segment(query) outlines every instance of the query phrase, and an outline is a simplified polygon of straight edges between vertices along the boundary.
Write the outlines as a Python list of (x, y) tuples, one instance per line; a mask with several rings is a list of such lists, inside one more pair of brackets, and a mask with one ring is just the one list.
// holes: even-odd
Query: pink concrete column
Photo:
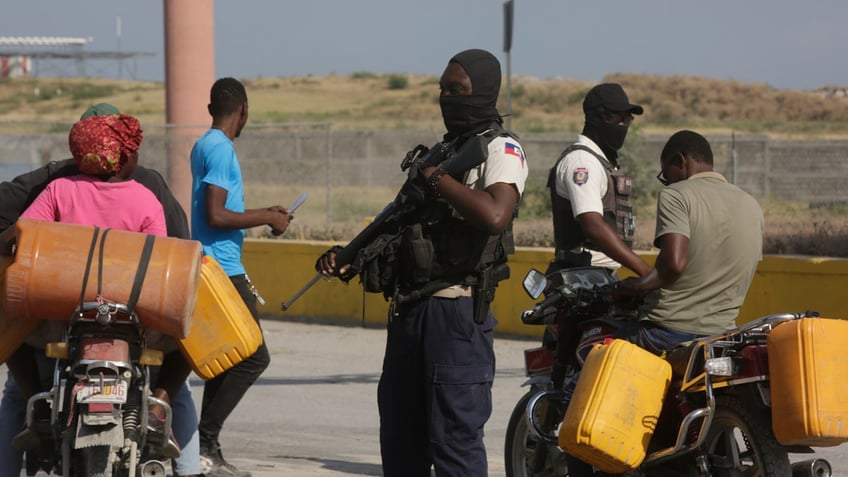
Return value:
[(168, 143), (167, 179), (175, 195), (190, 216), (191, 180), (189, 156), (193, 143), (211, 124), (211, 118), (207, 110), (210, 89), (215, 79), (214, 54), (214, 11), (213, 0), (164, 0), (165, 69), (166, 115)]

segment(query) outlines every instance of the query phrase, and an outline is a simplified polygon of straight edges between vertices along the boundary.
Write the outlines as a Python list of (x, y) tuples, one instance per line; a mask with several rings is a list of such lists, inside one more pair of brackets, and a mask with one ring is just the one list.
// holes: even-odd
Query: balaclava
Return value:
[(484, 50), (476, 49), (469, 49), (456, 54), (449, 62), (457, 63), (463, 68), (471, 80), (472, 94), (465, 96), (440, 96), (440, 104), (444, 123), (448, 132), (445, 136), (446, 140), (478, 131), (488, 126), (494, 121), (502, 121), (496, 107), (501, 80), (500, 64), (496, 57)]
[(583, 134), (591, 139), (599, 145), (607, 158), (614, 162), (618, 155), (618, 150), (622, 147), (628, 131), (629, 126), (626, 125), (612, 124), (605, 123), (601, 117), (601, 111), (591, 114), (587, 114)]

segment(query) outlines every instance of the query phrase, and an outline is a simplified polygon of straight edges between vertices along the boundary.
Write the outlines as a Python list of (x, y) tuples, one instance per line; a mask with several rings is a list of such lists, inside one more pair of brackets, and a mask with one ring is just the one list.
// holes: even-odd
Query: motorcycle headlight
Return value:
[(704, 366), (705, 372), (710, 375), (727, 376), (731, 376), (735, 374), (734, 364), (731, 357), (721, 357), (719, 358), (715, 358), (707, 359)]

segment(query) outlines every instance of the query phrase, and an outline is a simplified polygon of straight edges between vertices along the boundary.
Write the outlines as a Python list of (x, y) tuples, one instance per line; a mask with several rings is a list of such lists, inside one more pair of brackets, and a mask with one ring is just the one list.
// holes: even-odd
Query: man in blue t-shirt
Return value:
[[(233, 145), (233, 139), (239, 136), (248, 118), (248, 102), (244, 86), (234, 78), (223, 78), (216, 81), (211, 89), (208, 110), (213, 119), (211, 128), (198, 139), (191, 151), (192, 193), (191, 214), (192, 238), (201, 242), (204, 253), (212, 257), (221, 264), (258, 323), (257, 292), (249, 280), (241, 260), (245, 228), (268, 225), (276, 235), (284, 233), (289, 223), (291, 213), (282, 206), (254, 209), (245, 209), (241, 169)], [(205, 383), (199, 427), (201, 462), (206, 477), (249, 477), (251, 473), (239, 470), (223, 459), (218, 438), (225, 420), (237, 405), (248, 389), (268, 366), (270, 357), (264, 341), (254, 354), (227, 371)]]

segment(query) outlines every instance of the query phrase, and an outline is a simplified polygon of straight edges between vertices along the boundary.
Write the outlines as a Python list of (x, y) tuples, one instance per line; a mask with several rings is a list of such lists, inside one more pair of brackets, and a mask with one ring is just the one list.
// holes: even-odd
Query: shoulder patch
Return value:
[(588, 168), (576, 168), (573, 173), (572, 180), (576, 185), (581, 185), (585, 184), (588, 180)]
[(505, 154), (514, 156), (520, 158), (521, 163), (523, 167), (525, 161), (525, 157), (522, 149), (518, 144), (506, 141), (504, 143), (504, 152)]

